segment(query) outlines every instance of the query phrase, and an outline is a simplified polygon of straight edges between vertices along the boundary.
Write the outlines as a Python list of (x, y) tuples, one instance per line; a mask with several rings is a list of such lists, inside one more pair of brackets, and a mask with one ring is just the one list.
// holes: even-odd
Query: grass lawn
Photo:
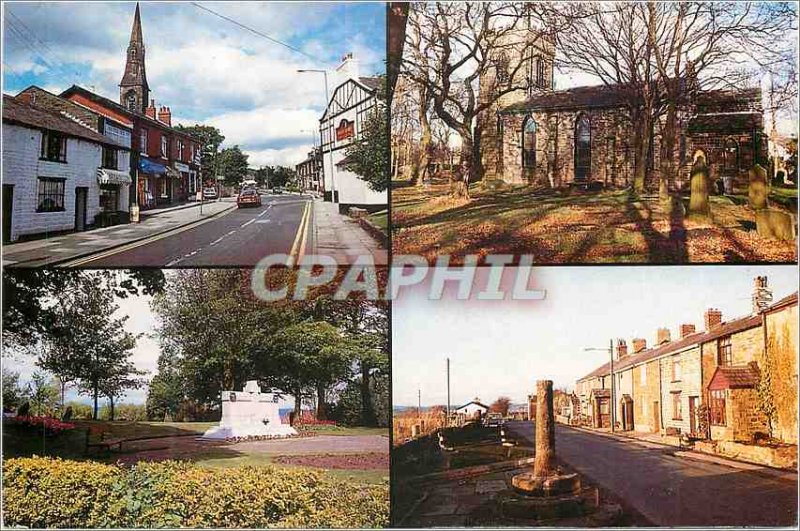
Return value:
[[(460, 262), (465, 255), (478, 255), (479, 260), (490, 254), (532, 254), (535, 263), (592, 263), (615, 262), (646, 263), (746, 262), (794, 262), (796, 255), (796, 241), (782, 242), (761, 238), (755, 231), (755, 216), (741, 196), (711, 196), (711, 220), (699, 221), (686, 219), (687, 197), (672, 206), (663, 204), (654, 196), (632, 197), (626, 190), (560, 195), (551, 191), (536, 191), (526, 186), (505, 186), (495, 190), (487, 189), (481, 182), (470, 186), (471, 200), (456, 200), (449, 196), (449, 183), (441, 181), (429, 185), (413, 187), (399, 185), (392, 192), (393, 252), (399, 254), (420, 254), (433, 264), (439, 254), (451, 254), (453, 262)], [(772, 187), (773, 207), (794, 211), (790, 205), (797, 202), (797, 189)]]
[(369, 215), (369, 216), (366, 218), (385, 233), (388, 233), (388, 210), (383, 210)]
[(388, 428), (356, 427), (350, 427), (323, 425), (317, 425), (319, 426), (306, 427), (304, 431), (316, 433), (322, 435), (347, 436), (370, 435), (379, 435), (388, 436)]

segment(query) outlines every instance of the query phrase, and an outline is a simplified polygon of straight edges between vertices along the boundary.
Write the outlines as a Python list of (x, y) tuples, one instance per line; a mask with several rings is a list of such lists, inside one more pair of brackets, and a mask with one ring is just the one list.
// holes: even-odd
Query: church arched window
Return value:
[(723, 150), (723, 168), (726, 170), (734, 170), (738, 169), (739, 150), (738, 143), (733, 139), (726, 139)]
[(531, 116), (525, 120), (523, 127), (522, 144), (522, 150), (523, 158), (522, 163), (524, 168), (534, 168), (536, 165), (536, 143), (537, 125)]
[(546, 88), (545, 75), (545, 63), (542, 57), (537, 57), (536, 62), (536, 85), (541, 88)]
[(574, 141), (574, 149), (575, 157), (574, 164), (575, 168), (574, 177), (574, 181), (586, 181), (590, 177), (591, 171), (591, 124), (589, 118), (586, 114), (581, 114), (576, 121)]
[(496, 77), (498, 84), (505, 84), (509, 82), (509, 60), (507, 55), (505, 52), (501, 52), (498, 57), (495, 64), (496, 70)]

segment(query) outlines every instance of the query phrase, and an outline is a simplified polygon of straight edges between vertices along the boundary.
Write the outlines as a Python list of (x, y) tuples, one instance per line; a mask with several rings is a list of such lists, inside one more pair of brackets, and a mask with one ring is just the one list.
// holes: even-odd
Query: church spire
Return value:
[(135, 112), (144, 113), (147, 106), (149, 95), (149, 88), (146, 77), (145, 64), (145, 50), (142, 32), (139, 3), (137, 2), (135, 11), (130, 40), (127, 51), (127, 57), (125, 69), (120, 85), (120, 104)]

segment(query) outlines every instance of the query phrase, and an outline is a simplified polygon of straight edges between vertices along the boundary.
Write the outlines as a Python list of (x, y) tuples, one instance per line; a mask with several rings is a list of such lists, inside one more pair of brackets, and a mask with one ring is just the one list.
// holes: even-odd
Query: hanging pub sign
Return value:
[(336, 129), (336, 140), (341, 141), (353, 137), (355, 133), (354, 122), (346, 119), (342, 119)]

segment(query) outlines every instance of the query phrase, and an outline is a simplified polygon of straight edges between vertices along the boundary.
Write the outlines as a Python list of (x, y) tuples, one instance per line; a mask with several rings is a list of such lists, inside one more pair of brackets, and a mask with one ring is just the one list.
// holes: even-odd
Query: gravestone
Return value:
[(795, 222), (793, 216), (788, 212), (773, 208), (766, 208), (756, 211), (756, 229), (759, 236), (765, 238), (777, 240), (790, 241), (795, 239)]
[(222, 439), (256, 437), (285, 437), (297, 434), (296, 430), (289, 425), (282, 424), (279, 412), (279, 395), (273, 392), (262, 393), (257, 381), (253, 380), (247, 382), (242, 391), (222, 391), (222, 417), (219, 425), (206, 431), (201, 438), (207, 439)]
[(753, 168), (749, 170), (749, 182), (748, 193), (749, 205), (754, 210), (760, 210), (768, 208), (768, 199), (767, 176), (766, 170), (757, 163)]
[(688, 213), (690, 217), (707, 217), (710, 215), (709, 198), (709, 171), (704, 154), (697, 154), (691, 172), (691, 192)]

